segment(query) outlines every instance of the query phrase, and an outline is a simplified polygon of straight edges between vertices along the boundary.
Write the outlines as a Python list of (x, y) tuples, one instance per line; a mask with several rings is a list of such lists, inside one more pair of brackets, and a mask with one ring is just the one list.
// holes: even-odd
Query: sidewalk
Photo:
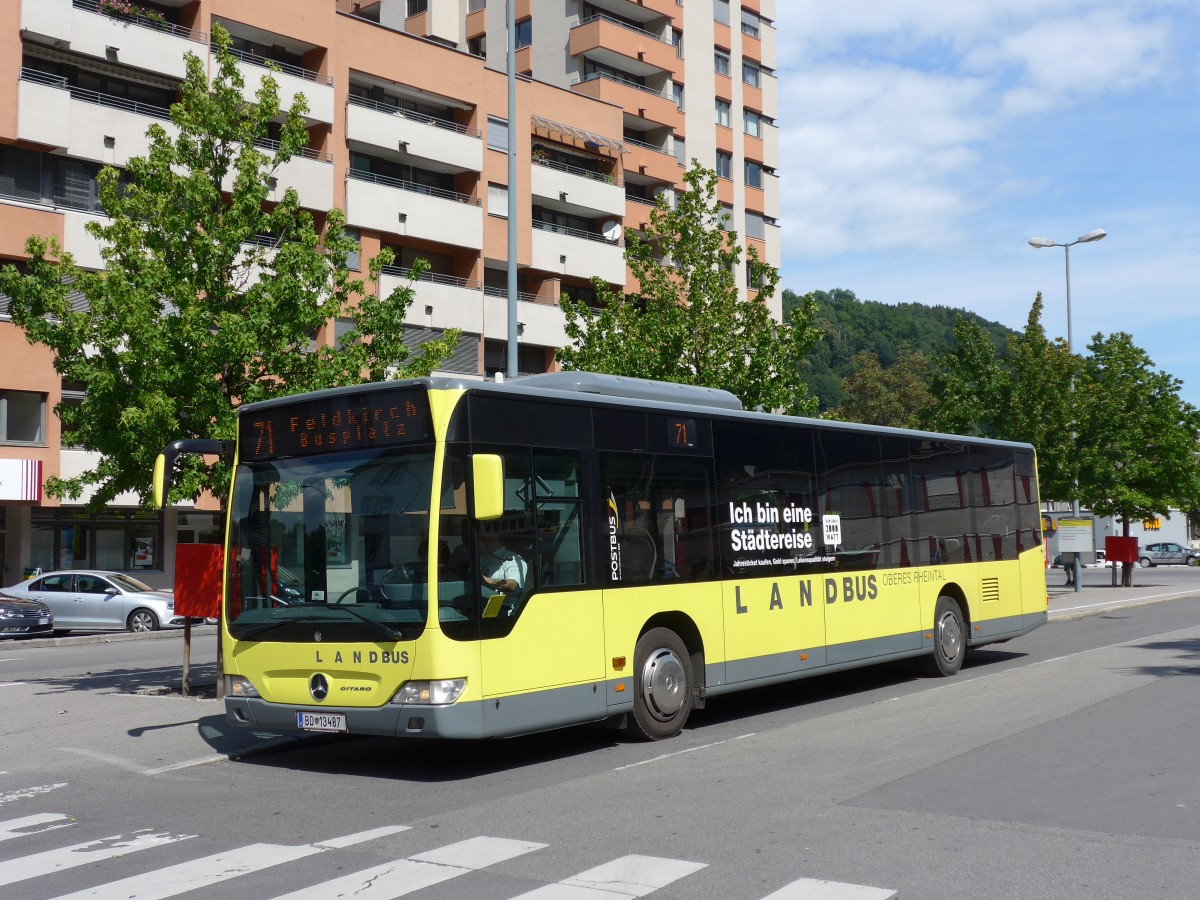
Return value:
[[(1195, 583), (1164, 583), (1154, 575), (1160, 570), (1134, 569), (1134, 587), (1112, 587), (1112, 570), (1107, 568), (1087, 568), (1083, 570), (1081, 590), (1076, 591), (1073, 585), (1065, 585), (1065, 573), (1060, 569), (1050, 569), (1047, 573), (1047, 590), (1049, 597), (1049, 621), (1063, 621), (1097, 615), (1119, 608), (1129, 608), (1200, 596), (1200, 579), (1194, 579)], [(1138, 581), (1148, 582), (1139, 586)]]

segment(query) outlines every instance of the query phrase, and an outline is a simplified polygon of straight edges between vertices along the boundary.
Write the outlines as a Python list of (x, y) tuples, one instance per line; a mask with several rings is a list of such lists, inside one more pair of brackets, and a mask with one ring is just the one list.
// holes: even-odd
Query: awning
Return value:
[(626, 153), (626, 148), (622, 142), (535, 115), (530, 117), (534, 128), (543, 130), (550, 134), (554, 134), (580, 141), (586, 144), (594, 144), (597, 148), (603, 147), (620, 154)]

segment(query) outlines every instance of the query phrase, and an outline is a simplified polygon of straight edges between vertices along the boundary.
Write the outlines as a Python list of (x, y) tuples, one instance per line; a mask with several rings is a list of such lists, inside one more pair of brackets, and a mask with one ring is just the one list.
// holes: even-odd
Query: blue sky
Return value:
[(1183, 380), (1182, 398), (1200, 407), (1200, 52), (1200, 5), (1194, 0), (994, 0), (872, 0), (868, 3), (832, 3), (827, 0), (777, 0), (783, 260), (781, 285), (798, 293), (844, 287), (863, 300), (962, 307), (1013, 328), (1023, 328), (1037, 291), (1045, 298), (1043, 322), (1050, 337), (1067, 335), (1064, 250), (1031, 248), (1026, 241), (1035, 235), (1064, 243), (1100, 227), (1109, 233), (1105, 240), (1073, 247), (1069, 255), (1073, 349), (1082, 353), (1093, 334), (1127, 331), (1159, 368)]

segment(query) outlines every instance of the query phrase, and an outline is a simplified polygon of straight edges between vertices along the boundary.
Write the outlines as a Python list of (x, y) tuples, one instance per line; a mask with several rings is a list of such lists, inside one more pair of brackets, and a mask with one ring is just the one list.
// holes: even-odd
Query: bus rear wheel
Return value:
[(673, 737), (681, 731), (693, 707), (695, 686), (691, 657), (685, 645), (678, 635), (666, 628), (655, 628), (646, 632), (636, 643), (634, 659), (634, 715), (626, 730), (633, 736), (657, 740)]
[(945, 595), (939, 597), (935, 609), (933, 634), (934, 644), (932, 653), (919, 659), (918, 664), (922, 674), (932, 677), (943, 677), (955, 675), (962, 666), (966, 653), (966, 632), (962, 612), (957, 602)]

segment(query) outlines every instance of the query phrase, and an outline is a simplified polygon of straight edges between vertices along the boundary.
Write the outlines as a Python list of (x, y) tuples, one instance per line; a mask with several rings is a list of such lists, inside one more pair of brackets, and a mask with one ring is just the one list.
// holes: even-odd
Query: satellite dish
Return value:
[(603, 223), (601, 227), (602, 234), (607, 241), (615, 242), (620, 239), (622, 232), (622, 226), (617, 220), (610, 220)]

